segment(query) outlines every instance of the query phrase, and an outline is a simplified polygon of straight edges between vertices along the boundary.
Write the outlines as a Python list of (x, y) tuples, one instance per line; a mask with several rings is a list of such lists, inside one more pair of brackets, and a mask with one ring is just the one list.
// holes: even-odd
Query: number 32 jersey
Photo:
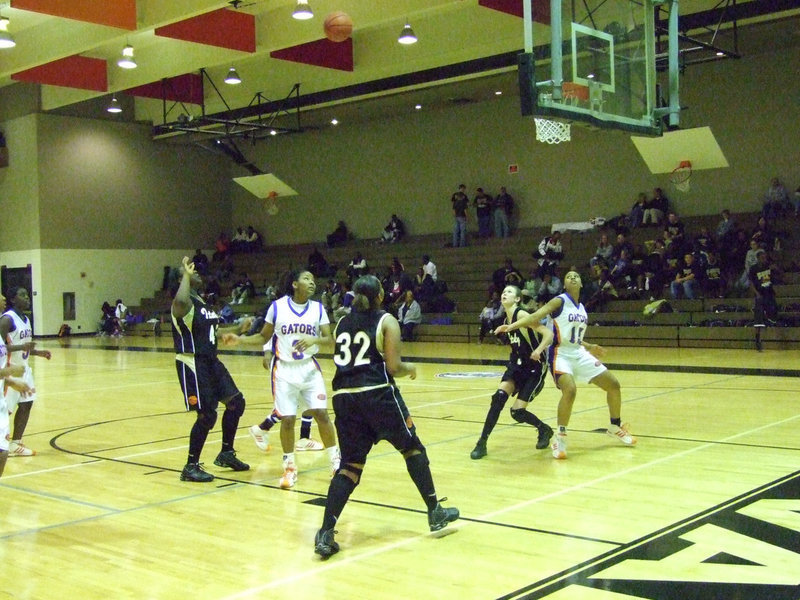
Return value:
[(352, 312), (341, 319), (337, 324), (334, 336), (335, 342), (334, 362), (336, 366), (336, 372), (332, 382), (334, 393), (338, 390), (356, 390), (390, 385), (394, 385), (394, 380), (387, 370), (384, 358), (382, 354), (383, 342), (381, 331), (382, 320), (390, 315), (384, 311), (370, 311), (366, 312)]
[(588, 324), (588, 316), (583, 304), (574, 302), (576, 301), (566, 292), (556, 296), (562, 300), (562, 308), (550, 314), (554, 336), (554, 340), (551, 348), (562, 356), (576, 356), (584, 350), (581, 344)]

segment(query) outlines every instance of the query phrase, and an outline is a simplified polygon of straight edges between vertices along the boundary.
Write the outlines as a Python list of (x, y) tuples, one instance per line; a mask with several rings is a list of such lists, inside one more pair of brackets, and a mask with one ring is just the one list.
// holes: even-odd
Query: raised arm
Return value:
[(516, 321), (510, 324), (503, 324), (496, 329), (494, 333), (504, 333), (525, 327), (535, 328), (544, 318), (561, 308), (563, 301), (560, 297), (555, 297), (548, 302), (543, 306), (531, 314), (526, 314)]
[(191, 296), (191, 280), (192, 276), (195, 272), (195, 266), (188, 257), (184, 257), (182, 261), (182, 272), (180, 285), (174, 298), (171, 307), (172, 314), (175, 318), (179, 319), (187, 315), (192, 307)]

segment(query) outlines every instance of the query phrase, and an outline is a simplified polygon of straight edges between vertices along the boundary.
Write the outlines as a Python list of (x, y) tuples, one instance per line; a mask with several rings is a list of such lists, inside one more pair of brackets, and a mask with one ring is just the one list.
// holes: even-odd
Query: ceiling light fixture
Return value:
[(15, 41), (8, 31), (8, 27), (11, 21), (6, 17), (0, 17), (0, 49), (12, 48), (16, 46), (16, 42)]
[(414, 110), (420, 110), (422, 109), (422, 105), (420, 104), (416, 104), (414, 108), (416, 109)]
[(308, 3), (308, 0), (297, 0), (297, 4), (292, 14), (292, 18), (299, 20), (307, 20), (313, 18), (313, 13)]
[(334, 119), (331, 119), (330, 123), (335, 126), (339, 124), (339, 122), (336, 118), (332, 118)]
[(410, 45), (416, 43), (418, 39), (408, 22), (406, 22), (405, 26), (404, 26), (398, 39), (398, 43), (405, 45)]
[(134, 69), (138, 66), (134, 58), (134, 48), (129, 44), (123, 48), (121, 57), (117, 63), (119, 67), (126, 69)]
[(231, 85), (236, 85), (241, 83), (242, 81), (240, 77), (234, 67), (231, 67), (228, 72), (224, 80), (225, 83)]
[(110, 113), (116, 114), (122, 112), (122, 108), (119, 102), (113, 94), (111, 101), (106, 110)]

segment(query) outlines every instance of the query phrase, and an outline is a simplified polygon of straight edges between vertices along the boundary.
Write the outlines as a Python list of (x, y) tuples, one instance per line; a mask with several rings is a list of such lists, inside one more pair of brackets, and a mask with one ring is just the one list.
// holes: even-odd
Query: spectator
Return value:
[(221, 232), (215, 242), (215, 251), (212, 257), (213, 261), (221, 261), (227, 258), (230, 252), (230, 240), (225, 232)]
[(115, 308), (111, 306), (108, 302), (104, 302), (101, 308), (102, 313), (100, 323), (100, 335), (118, 336), (121, 334), (121, 330), (119, 322), (116, 317), (116, 313)]
[(216, 277), (211, 276), (206, 279), (206, 284), (201, 296), (206, 303), (212, 305), (216, 304), (221, 294), (221, 287), (219, 281)]
[(392, 214), (389, 222), (382, 232), (382, 236), (379, 241), (382, 243), (395, 243), (401, 241), (405, 233), (405, 228), (403, 223), (396, 214)]
[(429, 255), (426, 254), (422, 256), (423, 282), (425, 278), (429, 278), (434, 283), (436, 283), (438, 279), (438, 275), (436, 266), (430, 259)]
[[(749, 270), (749, 280), (755, 294), (754, 307), (754, 313), (755, 327), (762, 328), (768, 324), (772, 325), (776, 323), (778, 308), (775, 295), (774, 285), (778, 280), (779, 272), (770, 259), (769, 254), (763, 250), (758, 250), (756, 262)], [(758, 341), (760, 346), (760, 335)]]
[(337, 268), (329, 264), (323, 254), (315, 246), (310, 254), (309, 253), (307, 268), (316, 278), (332, 277), (336, 274)]
[(506, 238), (510, 236), (510, 232), (509, 221), (513, 212), (514, 202), (513, 198), (507, 192), (505, 187), (501, 185), (500, 193), (496, 198), (494, 202), (493, 216), (494, 220), (494, 235), (498, 238)]
[(341, 299), (341, 304), (338, 308), (334, 309), (334, 319), (338, 322), (344, 315), (350, 314), (353, 300), (355, 295), (352, 289), (352, 285), (350, 281), (346, 281), (342, 284)]
[(585, 304), (586, 310), (598, 310), (602, 309), (607, 301), (618, 298), (618, 293), (609, 277), (609, 269), (603, 268), (600, 273), (597, 284), (597, 290), (588, 299)]
[(513, 264), (511, 258), (506, 258), (503, 266), (494, 271), (492, 275), (492, 291), (502, 292), (507, 285), (513, 285), (522, 288), (525, 280), (522, 274)]
[(247, 273), (243, 273), (233, 288), (231, 293), (232, 297), (231, 304), (243, 304), (244, 301), (254, 296), (255, 296), (255, 285), (249, 277)]
[(767, 219), (775, 219), (789, 214), (793, 209), (787, 190), (778, 177), (772, 179), (769, 187), (764, 197), (763, 214)]
[(209, 262), (208, 258), (201, 249), (196, 249), (196, 252), (192, 260), (198, 273), (205, 276), (208, 272)]
[(231, 245), (230, 243), (231, 252), (237, 253), (246, 251), (245, 250), (246, 241), (247, 237), (245, 232), (242, 227), (238, 227), (235, 233), (231, 239)]
[(634, 250), (633, 245), (627, 240), (627, 236), (623, 232), (616, 235), (616, 241), (611, 254), (611, 259), (609, 267), (612, 267), (620, 257), (623, 250), (627, 250), (629, 261), (631, 256), (633, 256)]
[(644, 214), (647, 203), (647, 194), (643, 192), (638, 194), (637, 198), (632, 207), (629, 218), (631, 227), (634, 228), (642, 227), (644, 224)]
[(403, 301), (398, 310), (398, 319), (401, 329), (401, 337), (402, 341), (413, 341), (414, 328), (421, 323), (422, 319), (421, 307), (415, 299), (412, 290), (407, 290)]
[(121, 299), (117, 299), (115, 303), (115, 317), (120, 328), (120, 332), (124, 331), (124, 328), (127, 320), (128, 314), (128, 308)]
[(654, 242), (652, 249), (642, 262), (640, 273), (638, 276), (637, 285), (638, 290), (652, 301), (661, 297), (664, 288), (666, 265), (665, 258), (666, 248), (663, 240), (659, 239)]
[(703, 269), (704, 273), (702, 280), (702, 288), (707, 298), (724, 298), (727, 285), (723, 275), (721, 265), (716, 253), (710, 251), (707, 255), (706, 263)]
[(595, 255), (590, 259), (589, 263), (591, 267), (601, 269), (607, 267), (611, 267), (613, 264), (612, 257), (614, 250), (614, 248), (609, 241), (607, 234), (602, 233), (596, 249)]
[(627, 289), (631, 287), (634, 281), (634, 271), (631, 256), (626, 248), (623, 248), (614, 265), (609, 272), (609, 278), (616, 289)]
[(479, 237), (484, 238), (491, 237), (492, 198), (479, 187), (476, 191), (476, 195), (472, 203), (476, 209)]
[(332, 318), (337, 308), (341, 307), (341, 294), (342, 288), (336, 280), (330, 277), (323, 291), (321, 298), (321, 303)]
[(651, 222), (654, 225), (661, 225), (664, 219), (664, 215), (668, 213), (669, 207), (669, 200), (664, 196), (661, 188), (654, 188), (653, 193), (653, 197), (646, 201), (643, 214), (643, 224), (646, 225)]
[(262, 237), (252, 226), (248, 226), (245, 235), (243, 246), (245, 252), (254, 253), (263, 251)]
[(702, 277), (702, 270), (696, 263), (694, 255), (687, 252), (684, 256), (684, 264), (679, 269), (674, 280), (670, 283), (670, 291), (673, 299), (678, 299), (683, 295), (687, 299), (694, 299), (698, 296), (702, 289), (700, 284)]
[(670, 212), (664, 229), (669, 233), (672, 245), (676, 245), (683, 252), (685, 241), (685, 226), (680, 220), (675, 212)]
[(727, 247), (732, 243), (732, 239), (735, 234), (735, 223), (728, 209), (723, 209), (721, 213), (721, 220), (717, 226), (716, 231), (716, 240), (719, 247)]
[(327, 236), (327, 245), (329, 249), (339, 245), (346, 243), (350, 235), (346, 224), (340, 220), (335, 230)]
[(751, 239), (749, 242), (750, 248), (746, 253), (744, 260), (744, 268), (735, 286), (740, 290), (747, 290), (750, 286), (750, 270), (758, 261), (757, 257), (759, 252), (763, 251), (757, 240)]
[(466, 185), (460, 184), (458, 190), (451, 197), (451, 201), (454, 218), (452, 241), (452, 247), (466, 247), (467, 225), (467, 209), (469, 200), (466, 194)]
[(549, 272), (545, 272), (542, 277), (542, 283), (538, 290), (536, 298), (537, 302), (544, 304), (561, 293), (563, 288), (561, 280), (553, 273)]
[(560, 240), (561, 236), (561, 231), (555, 231), (549, 236), (542, 239), (537, 250), (533, 255), (537, 260), (539, 267), (538, 274), (542, 280), (545, 273), (554, 274), (560, 260), (565, 258)]
[(360, 251), (357, 251), (355, 255), (348, 265), (346, 272), (351, 282), (368, 272), (368, 267), (366, 259), (362, 255)]
[(481, 327), (480, 325), (478, 344), (482, 344), (485, 337), (488, 332), (493, 332), (495, 328), (502, 324), (505, 317), (505, 312), (500, 300), (500, 292), (494, 291), (490, 296), (487, 301), (479, 316)]
[(751, 238), (757, 241), (759, 246), (767, 250), (780, 250), (780, 243), (771, 225), (763, 215), (758, 218), (757, 224), (751, 234)]

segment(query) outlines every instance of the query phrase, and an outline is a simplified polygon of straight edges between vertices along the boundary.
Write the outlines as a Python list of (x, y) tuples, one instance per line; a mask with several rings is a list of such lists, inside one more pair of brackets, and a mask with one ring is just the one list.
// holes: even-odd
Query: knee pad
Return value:
[[(416, 434), (415, 434), (409, 443), (407, 447), (402, 450), (401, 453), (406, 461), (407, 461), (414, 456), (422, 455), (425, 461), (427, 461), (427, 455), (425, 447), (420, 440)], [(408, 454), (413, 451), (417, 451), (419, 453), (414, 455), (409, 456)]]
[(528, 411), (524, 408), (516, 408), (518, 409), (511, 408), (510, 411), (511, 417), (517, 422), (522, 423), (526, 422), (523, 417), (523, 414)]
[(227, 401), (226, 406), (226, 411), (231, 411), (236, 417), (240, 417), (244, 414), (246, 402), (242, 394), (238, 393)]
[(492, 405), (499, 406), (500, 408), (504, 407), (509, 397), (509, 396), (503, 389), (498, 389), (491, 397)]
[[(352, 484), (354, 488), (358, 486), (363, 472), (363, 469), (355, 466), (349, 463), (342, 465), (336, 473), (336, 476), (341, 476), (346, 478)], [(348, 471), (356, 476), (356, 480), (355, 482), (341, 471)]]
[(213, 428), (216, 422), (217, 418), (217, 411), (211, 412), (199, 412), (197, 416), (197, 424), (205, 429), (209, 431)]

